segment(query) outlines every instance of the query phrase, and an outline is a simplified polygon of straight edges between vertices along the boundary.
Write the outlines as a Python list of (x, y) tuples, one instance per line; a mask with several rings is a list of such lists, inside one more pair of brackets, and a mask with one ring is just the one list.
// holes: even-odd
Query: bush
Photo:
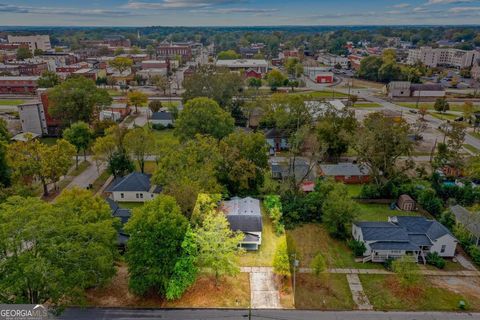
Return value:
[(284, 226), (282, 223), (282, 217), (281, 204), (280, 197), (277, 195), (270, 195), (265, 197), (264, 201), (264, 205), (271, 220), (276, 234), (279, 235), (283, 234), (285, 230)]
[(365, 184), (362, 188), (360, 195), (360, 198), (367, 199), (377, 199), (381, 197), (381, 187), (375, 184)]
[(311, 263), (311, 266), (309, 266), (313, 269), (313, 273), (317, 276), (321, 273), (325, 271), (326, 271), (327, 267), (325, 259), (322, 254), (318, 253), (314, 258)]
[(152, 128), (155, 130), (159, 130), (160, 131), (166, 129), (166, 127), (162, 124), (158, 123), (160, 124), (152, 124)]
[(288, 252), (287, 243), (285, 242), (281, 242), (277, 247), (274, 255), (273, 262), (274, 273), (278, 275), (285, 276), (289, 276), (290, 274), (290, 261)]
[(467, 247), (467, 250), (469, 254), (472, 259), (472, 260), (475, 264), (480, 265), (480, 249), (475, 245), (469, 245), (471, 246)]
[(393, 258), (390, 258), (386, 259), (383, 263), (384, 268), (389, 271), (393, 271), (393, 267), (392, 266), (394, 260)]
[(443, 258), (439, 256), (437, 252), (429, 252), (426, 257), (426, 260), (427, 264), (432, 265), (440, 269), (442, 269), (444, 268), (446, 263), (444, 259)]
[(348, 241), (348, 246), (353, 252), (356, 257), (362, 257), (364, 254), (366, 250), (366, 247), (364, 243), (360, 241), (352, 239)]
[(437, 197), (435, 191), (432, 189), (425, 189), (420, 192), (419, 191), (418, 202), (426, 211), (435, 216), (439, 215), (442, 212), (443, 204), (440, 198)]

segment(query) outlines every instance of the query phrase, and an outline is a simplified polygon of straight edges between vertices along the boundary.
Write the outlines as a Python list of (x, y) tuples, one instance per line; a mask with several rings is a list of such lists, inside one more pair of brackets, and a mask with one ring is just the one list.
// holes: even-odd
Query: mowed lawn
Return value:
[(323, 255), (329, 268), (360, 268), (365, 269), (378, 268), (379, 264), (354, 262), (354, 257), (352, 252), (348, 247), (345, 241), (338, 240), (332, 238), (321, 224), (306, 224), (287, 231), (287, 242), (289, 246), (289, 252), (297, 252), (297, 259), (299, 259), (301, 267), (310, 267), (312, 259), (319, 253)]
[[(463, 110), (463, 103), (449, 103), (450, 110), (453, 111), (457, 111), (462, 112)], [(434, 110), (434, 102), (422, 102), (418, 104), (418, 108), (424, 107), (429, 110)], [(398, 105), (410, 108), (414, 108), (417, 109), (417, 104), (414, 102), (399, 102)], [(474, 104), (474, 109), (476, 110), (480, 110), (480, 105), (476, 104)]]
[(480, 299), (478, 296), (464, 295), (442, 288), (437, 287), (432, 284), (428, 278), (423, 279), (420, 285), (416, 288), (410, 289), (406, 289), (399, 285), (394, 275), (359, 275), (360, 279), (365, 292), (371, 304), (378, 310), (404, 310), (419, 311), (423, 310), (427, 311), (450, 311), (459, 310), (458, 305), (461, 300), (465, 301), (470, 310), (480, 310)]
[(347, 98), (348, 96), (349, 95), (341, 92), (338, 92), (334, 90), (326, 90), (322, 91), (304, 92), (300, 93), (302, 95), (306, 95), (312, 98)]
[(339, 310), (349, 310), (354, 309), (354, 305), (351, 293), (347, 282), (346, 275), (342, 274), (322, 274), (318, 276), (311, 274), (297, 274), (295, 302), (297, 309)]
[(240, 266), (272, 266), (274, 254), (277, 247), (280, 243), (286, 241), (286, 237), (285, 234), (279, 236), (275, 234), (273, 226), (270, 219), (262, 206), (263, 224), (262, 239), (262, 243), (258, 251), (247, 251), (240, 259)]
[(419, 214), (418, 212), (414, 212), (395, 210), (390, 209), (389, 205), (385, 204), (368, 204), (358, 203), (359, 209), (359, 214), (356, 221), (387, 221), (389, 216), (401, 215), (404, 216), (418, 216)]
[(0, 106), (16, 106), (25, 102), (24, 100), (18, 99), (1, 99), (0, 102)]

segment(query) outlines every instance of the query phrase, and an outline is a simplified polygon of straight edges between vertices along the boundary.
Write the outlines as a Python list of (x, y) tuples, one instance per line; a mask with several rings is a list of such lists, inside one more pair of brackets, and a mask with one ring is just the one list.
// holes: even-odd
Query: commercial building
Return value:
[(349, 59), (345, 57), (340, 56), (327, 53), (320, 53), (317, 59), (317, 61), (327, 66), (329, 66), (333, 67), (339, 64), (342, 68), (347, 69), (349, 65)]
[(37, 82), (39, 78), (38, 76), (0, 76), (0, 94), (33, 94), (37, 91), (38, 86)]
[(184, 44), (160, 44), (157, 48), (157, 56), (162, 59), (174, 59), (179, 56), (181, 57), (183, 61), (190, 61), (192, 58), (192, 49), (190, 45)]
[(476, 80), (480, 80), (480, 58), (474, 62), (474, 63), (471, 70), (471, 77)]
[(33, 52), (37, 49), (39, 49), (43, 51), (49, 51), (52, 49), (49, 35), (40, 35), (22, 36), (18, 36), (8, 35), (8, 42), (11, 44), (21, 44), (28, 45), (28, 48)]
[(389, 98), (408, 97), (444, 97), (446, 93), (444, 88), (439, 84), (413, 84), (407, 81), (393, 81), (388, 84), (387, 89)]
[(31, 103), (21, 104), (17, 106), (23, 132), (26, 133), (27, 132), (36, 134), (40, 136), (46, 135), (48, 133), (47, 126), (46, 118), (43, 105), (41, 101), (36, 101)]
[(318, 83), (333, 83), (334, 79), (334, 75), (331, 71), (332, 67), (304, 67), (304, 75), (308, 77), (312, 80)]
[(235, 60), (217, 60), (216, 65), (218, 67), (224, 67), (229, 69), (232, 71), (242, 71), (253, 70), (259, 73), (263, 74), (267, 73), (268, 69), (268, 62), (263, 59), (237, 59)]
[(440, 48), (422, 47), (418, 49), (410, 49), (408, 53), (407, 64), (413, 64), (420, 62), (427, 66), (432, 67), (443, 66), (461, 68), (468, 68), (472, 66), (474, 62), (480, 57), (480, 52), (472, 50), (469, 51), (451, 48)]

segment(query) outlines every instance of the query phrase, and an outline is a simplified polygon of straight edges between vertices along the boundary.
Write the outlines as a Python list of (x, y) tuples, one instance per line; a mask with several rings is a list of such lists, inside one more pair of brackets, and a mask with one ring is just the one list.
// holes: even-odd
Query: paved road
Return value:
[(68, 308), (60, 318), (66, 320), (86, 320), (101, 319), (105, 320), (114, 319), (145, 319), (182, 320), (202, 320), (221, 319), (238, 320), (249, 319), (308, 320), (469, 320), (480, 319), (480, 313), (459, 313), (437, 312), (386, 312), (364, 311), (343, 311), (335, 312), (313, 311), (287, 310), (252, 310), (249, 318), (249, 310), (207, 309), (126, 309), (102, 308), (89, 308), (85, 309), (75, 308)]

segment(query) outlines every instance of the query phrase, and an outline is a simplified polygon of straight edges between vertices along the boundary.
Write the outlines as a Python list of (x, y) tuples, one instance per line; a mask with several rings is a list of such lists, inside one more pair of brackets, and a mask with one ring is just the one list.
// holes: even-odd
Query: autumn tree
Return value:
[(121, 74), (123, 74), (123, 72), (129, 69), (133, 64), (133, 60), (127, 57), (115, 57), (114, 59), (109, 62), (109, 64), (112, 68), (116, 70)]
[(97, 88), (94, 81), (81, 76), (70, 78), (49, 90), (48, 94), (50, 106), (49, 111), (52, 117), (60, 120), (66, 125), (79, 121), (90, 123), (94, 117), (100, 112), (101, 108), (111, 105), (112, 99), (106, 90)]
[(141, 172), (144, 173), (145, 167), (145, 158), (153, 154), (153, 150), (155, 143), (155, 138), (152, 132), (147, 128), (142, 128), (138, 127), (128, 131), (125, 136), (124, 141), (125, 146), (126, 150), (129, 154), (133, 155), (137, 162)]
[(219, 140), (234, 131), (234, 120), (228, 112), (223, 110), (214, 100), (207, 98), (194, 98), (186, 103), (176, 122), (175, 129), (175, 134), (183, 141), (194, 138), (198, 134), (211, 136)]
[(159, 100), (153, 100), (149, 102), (148, 107), (152, 113), (157, 112), (162, 108), (162, 102)]
[(84, 161), (86, 161), (86, 151), (90, 145), (93, 139), (93, 133), (89, 126), (85, 122), (80, 121), (71, 125), (70, 127), (63, 131), (63, 137), (69, 142), (76, 148), (76, 168), (78, 168), (79, 159), (78, 159), (80, 151), (83, 151), (84, 157)]
[(130, 91), (127, 96), (128, 102), (130, 105), (134, 105), (135, 107), (135, 113), (138, 113), (138, 107), (141, 106), (145, 105), (148, 101), (148, 96), (144, 93), (140, 91)]
[(175, 270), (176, 263), (182, 257), (182, 246), (188, 226), (188, 221), (182, 214), (174, 198), (166, 195), (161, 195), (133, 210), (133, 215), (124, 227), (125, 231), (130, 235), (127, 252), (125, 257), (128, 265), (129, 273), (129, 287), (135, 294), (144, 295), (150, 292), (165, 295)]

